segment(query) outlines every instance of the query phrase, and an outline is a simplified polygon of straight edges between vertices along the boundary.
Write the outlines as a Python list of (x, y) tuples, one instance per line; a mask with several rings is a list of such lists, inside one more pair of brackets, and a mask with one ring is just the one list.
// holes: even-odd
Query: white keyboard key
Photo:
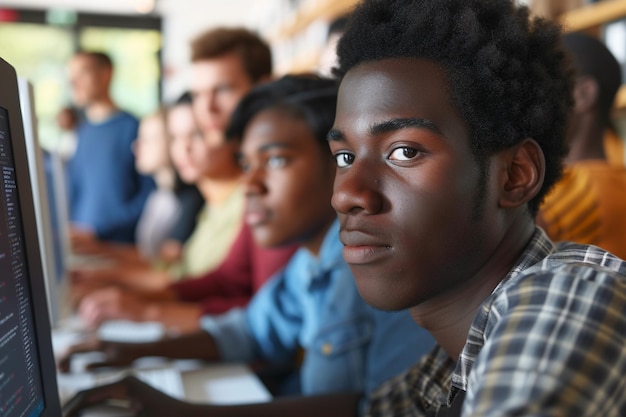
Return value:
[(183, 380), (180, 371), (174, 368), (155, 368), (153, 369), (148, 369), (136, 370), (132, 372), (137, 378), (146, 383), (172, 397), (179, 399), (184, 399), (185, 396)]

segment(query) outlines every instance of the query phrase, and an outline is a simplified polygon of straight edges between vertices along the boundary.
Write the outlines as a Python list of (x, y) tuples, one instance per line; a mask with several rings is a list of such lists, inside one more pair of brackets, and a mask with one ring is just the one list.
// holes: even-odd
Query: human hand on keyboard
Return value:
[(135, 416), (166, 416), (189, 415), (186, 410), (192, 408), (192, 405), (173, 398), (152, 387), (133, 376), (127, 376), (119, 381), (82, 391), (78, 393), (63, 406), (63, 417), (78, 417), (81, 411), (96, 406), (104, 404), (122, 404)]
[(143, 297), (138, 293), (125, 290), (119, 287), (106, 287), (92, 292), (84, 297), (80, 302), (78, 309), (79, 315), (90, 328), (95, 329), (107, 320), (125, 319), (139, 322), (148, 320), (147, 315), (152, 305), (151, 300)]
[(95, 338), (70, 346), (60, 357), (57, 364), (58, 369), (62, 372), (70, 372), (72, 359), (75, 355), (90, 352), (102, 352), (104, 359), (90, 363), (85, 366), (85, 370), (90, 370), (103, 367), (113, 367), (128, 366), (135, 360), (145, 355), (144, 351), (146, 350), (148, 344), (142, 343), (126, 343), (105, 341)]

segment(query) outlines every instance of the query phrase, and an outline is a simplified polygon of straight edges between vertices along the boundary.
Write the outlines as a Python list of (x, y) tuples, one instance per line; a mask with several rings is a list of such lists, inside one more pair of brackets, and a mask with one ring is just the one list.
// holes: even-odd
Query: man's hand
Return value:
[(92, 369), (104, 367), (113, 367), (128, 366), (135, 360), (149, 353), (149, 348), (147, 343), (127, 343), (104, 341), (95, 338), (90, 340), (70, 346), (66, 352), (60, 358), (57, 365), (59, 370), (64, 373), (69, 372), (72, 358), (77, 354), (91, 352), (102, 352), (105, 358), (101, 361), (88, 364), (85, 369)]
[(140, 295), (118, 287), (109, 287), (94, 292), (88, 295), (80, 302), (79, 309), (79, 314), (90, 328), (96, 328), (104, 321), (114, 319), (125, 319), (135, 321), (146, 321), (149, 315), (149, 311), (153, 304), (153, 302), (144, 298)]
[(133, 376), (129, 376), (111, 384), (104, 385), (80, 392), (63, 406), (63, 417), (76, 417), (80, 415), (80, 411), (90, 407), (113, 401), (126, 403), (130, 411), (137, 416), (187, 416), (191, 414), (187, 410), (193, 407), (190, 404), (174, 399), (142, 382)]
[(158, 256), (160, 260), (168, 264), (172, 264), (181, 260), (182, 258), (182, 245), (180, 242), (173, 240), (167, 240), (160, 247)]
[(70, 243), (73, 251), (80, 253), (91, 254), (98, 253), (100, 244), (94, 231), (86, 228), (82, 228), (77, 226), (71, 226), (69, 233), (70, 237)]

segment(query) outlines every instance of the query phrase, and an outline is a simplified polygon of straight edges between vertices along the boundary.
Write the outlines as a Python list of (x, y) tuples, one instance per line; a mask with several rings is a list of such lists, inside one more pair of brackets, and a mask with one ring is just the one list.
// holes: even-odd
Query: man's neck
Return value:
[(240, 176), (226, 179), (218, 179), (220, 180), (205, 178), (200, 180), (197, 184), (198, 189), (202, 195), (206, 203), (210, 205), (220, 205), (229, 199), (235, 189), (241, 185)]
[(482, 304), (505, 277), (513, 267), (525, 249), (535, 230), (534, 222), (527, 220), (511, 227), (501, 241), (495, 246), (493, 252), (488, 256), (489, 261), (462, 285), (410, 309), (415, 321), (430, 332), (438, 343), (453, 359), (457, 360), (465, 344), (470, 327)]
[(85, 113), (88, 120), (93, 123), (100, 123), (110, 118), (118, 109), (110, 98), (106, 98), (89, 104), (85, 110)]
[(605, 125), (596, 118), (588, 115), (577, 115), (578, 119), (575, 128), (569, 132), (569, 151), (565, 161), (566, 165), (585, 160), (606, 160), (606, 156), (604, 148), (604, 136), (606, 129)]
[(565, 160), (566, 165), (586, 160), (607, 160), (603, 143), (603, 134), (595, 135), (595, 138), (587, 141), (580, 141), (572, 143), (568, 154)]
[(176, 177), (175, 173), (173, 169), (169, 167), (166, 167), (159, 170), (152, 175), (158, 188), (163, 189), (173, 190), (175, 185)]

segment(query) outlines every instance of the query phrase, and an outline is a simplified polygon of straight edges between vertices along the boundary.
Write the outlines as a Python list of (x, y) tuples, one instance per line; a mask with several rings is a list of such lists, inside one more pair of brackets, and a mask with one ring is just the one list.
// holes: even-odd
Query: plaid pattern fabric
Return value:
[(515, 266), (483, 304), (469, 331), (465, 346), (456, 364), (439, 346), (407, 372), (384, 384), (372, 394), (366, 416), (416, 416), (433, 417), (447, 408), (458, 390), (468, 391), (463, 408), (463, 416), (499, 417), (509, 415), (540, 416), (626, 416), (626, 332), (626, 263), (598, 247), (565, 243), (554, 246), (541, 229), (537, 229), (531, 241)]

